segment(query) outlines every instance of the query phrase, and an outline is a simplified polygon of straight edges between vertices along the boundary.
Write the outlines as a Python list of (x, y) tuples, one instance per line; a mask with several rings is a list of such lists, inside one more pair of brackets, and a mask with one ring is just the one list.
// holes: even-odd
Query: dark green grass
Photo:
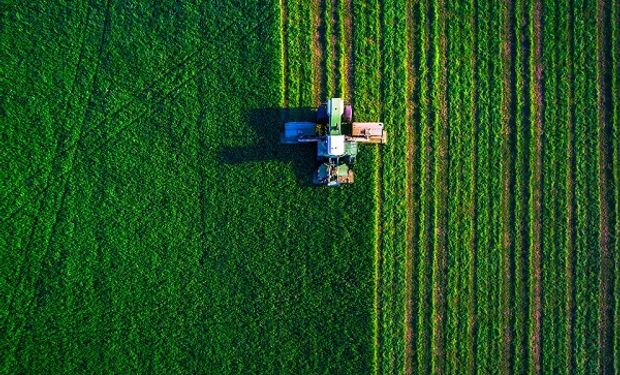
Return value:
[[(235, 3), (170, 4), (152, 5), (111, 1), (106, 4), (30, 4), (24, 7), (3, 6), (0, 32), (2, 97), (0, 162), (2, 166), (0, 249), (0, 372), (5, 373), (367, 373), (371, 365), (372, 260), (374, 239), (372, 183), (362, 183), (372, 174), (372, 153), (360, 153), (358, 184), (340, 190), (313, 189), (308, 183), (314, 162), (311, 149), (278, 146), (278, 130), (281, 124), (282, 78), (280, 15), (276, 3), (246, 2), (241, 8)], [(299, 38), (288, 50), (301, 75), (290, 80), (290, 104), (308, 106), (310, 60), (302, 48), (312, 31), (299, 26)]]
[[(534, 0), (445, 2), (437, 0), (351, 2), (352, 15), (345, 14), (347, 1), (302, 1), (264, 2), (260, 1), (150, 4), (112, 0), (105, 2), (0, 5), (0, 354), (0, 373), (351, 373), (509, 373), (535, 370), (533, 252), (540, 248), (542, 273), (542, 373), (586, 373), (619, 369), (618, 154), (618, 0), (613, 2), (607, 27), (597, 24), (594, 0), (543, 1), (542, 60), (535, 60)], [(356, 120), (385, 121), (389, 145), (363, 147), (356, 168), (356, 184), (337, 189), (312, 188), (309, 183), (315, 164), (313, 147), (279, 146), (278, 127), (298, 109), (313, 107), (324, 97), (344, 92), (353, 99)], [(534, 128), (536, 65), (543, 68), (542, 135)], [(602, 226), (609, 226), (614, 270), (600, 270), (606, 259), (598, 249)], [(607, 189), (614, 196), (601, 198), (599, 161), (611, 163)], [(597, 122), (599, 95), (606, 95), (609, 127)], [(345, 18), (353, 18), (353, 51), (344, 50)], [(597, 54), (597, 40), (609, 37), (612, 50)], [(600, 332), (608, 332), (614, 347), (598, 348)], [(597, 77), (611, 77), (610, 89), (601, 94)], [(601, 298), (613, 299), (613, 310), (601, 310)], [(599, 211), (605, 206), (616, 211), (607, 220)], [(610, 297), (600, 293), (601, 285), (609, 287)], [(344, 78), (351, 72), (353, 92)], [(600, 321), (614, 323), (601, 331)], [(542, 151), (533, 146), (540, 135)], [(598, 65), (600, 55), (611, 60)]]

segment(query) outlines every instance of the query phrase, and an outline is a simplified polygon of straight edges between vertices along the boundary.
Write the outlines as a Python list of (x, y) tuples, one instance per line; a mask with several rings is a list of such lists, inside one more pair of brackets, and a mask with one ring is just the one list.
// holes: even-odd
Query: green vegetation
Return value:
[[(234, 1), (148, 4), (136, 1), (58, 2), (0, 5), (0, 338), (0, 373), (250, 373), (333, 374), (614, 373), (620, 372), (620, 181), (620, 35), (620, 1), (569, 0), (448, 1), (444, 0), (326, 0)], [(362, 148), (356, 166), (356, 183), (336, 189), (313, 188), (314, 148), (279, 145), (278, 134), (283, 121), (311, 118), (310, 109), (330, 96), (344, 96), (353, 103), (356, 120), (385, 122), (388, 145)]]
[(329, 190), (307, 187), (314, 160), (312, 150), (294, 151), (277, 144), (283, 97), (281, 47), (287, 48), (287, 101), (292, 107), (315, 105), (319, 99), (312, 97), (312, 71), (308, 42), (312, 39), (307, 2), (289, 3), (288, 16), (292, 17), (283, 47), (278, 3), (245, 2), (242, 9), (230, 2), (177, 5), (109, 1), (108, 6), (55, 4), (2, 7), (1, 49), (2, 109), (2, 223), (0, 229), (0, 332), (0, 373), (137, 373), (368, 373), (370, 368), (374, 232), (374, 192), (372, 152), (360, 154), (358, 183), (346, 189)]

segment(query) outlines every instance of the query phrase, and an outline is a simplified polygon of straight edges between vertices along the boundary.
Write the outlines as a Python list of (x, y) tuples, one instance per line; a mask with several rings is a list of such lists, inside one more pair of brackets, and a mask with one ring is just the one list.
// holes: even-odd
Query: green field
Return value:
[[(418, 374), (619, 373), (620, 365), (620, 0), (467, 0), (278, 0), (161, 2), (111, 1), (60, 1), (0, 4), (0, 373)], [(352, 102), (357, 121), (383, 121), (389, 134), (387, 146), (362, 148), (357, 162), (355, 184), (335, 189), (311, 186), (314, 148), (278, 144), (282, 122), (312, 115), (308, 110), (333, 95)]]

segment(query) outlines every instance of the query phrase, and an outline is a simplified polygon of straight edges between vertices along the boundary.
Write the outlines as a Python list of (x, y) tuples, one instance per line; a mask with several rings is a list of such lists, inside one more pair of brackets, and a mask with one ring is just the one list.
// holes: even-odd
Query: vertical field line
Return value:
[(312, 57), (313, 76), (312, 74), (313, 82), (312, 84), (313, 88), (313, 97), (312, 101), (315, 105), (328, 98), (322, 98), (323, 87), (324, 81), (323, 76), (326, 72), (322, 65), (324, 52), (321, 43), (323, 35), (322, 32), (321, 7), (321, 0), (314, 0), (311, 2), (312, 24), (313, 28), (312, 49)]
[(343, 96), (353, 107), (354, 104), (353, 97), (353, 92), (354, 84), (353, 80), (354, 72), (354, 54), (353, 50), (354, 30), (354, 26), (352, 0), (342, 0), (344, 4), (342, 7), (344, 30), (343, 37), (344, 41), (343, 43), (345, 50), (345, 56), (342, 61), (345, 61), (344, 67), (345, 71), (343, 73), (345, 77), (345, 88)]
[(445, 355), (446, 299), (446, 253), (448, 230), (448, 217), (449, 213), (447, 205), (448, 193), (449, 147), (448, 110), (447, 98), (449, 94), (448, 76), (448, 53), (446, 19), (445, 0), (436, 0), (434, 18), (434, 74), (437, 87), (433, 94), (434, 118), (434, 144), (435, 154), (434, 167), (435, 171), (434, 182), (434, 228), (433, 233), (434, 239), (433, 262), (433, 281), (432, 304), (433, 308), (432, 331), (432, 372), (437, 373), (445, 373)]
[(503, 38), (504, 42), (502, 50), (503, 91), (502, 120), (503, 125), (502, 134), (502, 161), (501, 165), (502, 183), (502, 218), (501, 222), (502, 234), (503, 262), (502, 260), (503, 275), (501, 287), (502, 291), (502, 328), (503, 332), (502, 345), (502, 374), (512, 374), (514, 370), (514, 315), (512, 304), (514, 297), (514, 257), (515, 241), (511, 223), (513, 223), (515, 218), (513, 193), (515, 180), (514, 171), (515, 159), (514, 161), (515, 115), (516, 110), (515, 61), (516, 36), (514, 29), (514, 17), (515, 5), (513, 0), (506, 0), (503, 11)]
[(536, 374), (541, 373), (542, 359), (541, 343), (542, 339), (542, 254), (542, 231), (543, 170), (543, 125), (544, 97), (542, 55), (542, 7), (541, 0), (534, 0), (529, 9), (530, 15), (533, 19), (530, 23), (530, 41), (533, 51), (530, 55), (530, 65), (529, 69), (530, 77), (530, 103), (532, 115), (531, 138), (534, 143), (529, 145), (532, 152), (530, 163), (531, 167), (530, 176), (530, 201), (529, 205), (530, 213), (529, 233), (530, 239), (530, 274), (531, 279), (529, 292), (531, 300), (529, 314), (531, 318), (529, 330), (531, 353), (529, 372)]
[(414, 308), (413, 291), (413, 272), (414, 241), (417, 230), (417, 223), (414, 217), (416, 210), (414, 171), (414, 162), (418, 148), (415, 136), (415, 115), (419, 110), (415, 102), (416, 82), (416, 68), (414, 47), (414, 6), (412, 2), (406, 2), (406, 26), (407, 50), (405, 63), (407, 68), (405, 72), (406, 76), (406, 93), (407, 97), (406, 110), (407, 149), (406, 160), (406, 191), (407, 213), (406, 243), (405, 254), (405, 281), (406, 285), (404, 318), (405, 328), (404, 336), (405, 344), (404, 371), (405, 375), (411, 375), (414, 358), (412, 325), (413, 323), (412, 312)]
[[(464, 55), (465, 46), (470, 40), (461, 40), (461, 32), (465, 21), (464, 5), (459, 1), (447, 3), (448, 13), (461, 15), (448, 23), (448, 48), (451, 52), (448, 58), (448, 64), (454, 65), (448, 71), (448, 84), (451, 88), (448, 98), (449, 102), (448, 110), (450, 121), (450, 146), (448, 175), (449, 179), (449, 212), (448, 223), (449, 229), (447, 247), (447, 280), (446, 285), (448, 302), (447, 307), (446, 332), (445, 341), (446, 361), (445, 372), (450, 374), (457, 373), (462, 369), (460, 363), (466, 356), (463, 349), (467, 343), (464, 332), (466, 323), (465, 303), (461, 302), (463, 285), (462, 279), (463, 271), (461, 266), (462, 254), (460, 235), (460, 224), (463, 219), (461, 199), (462, 195), (461, 186), (463, 180), (460, 176), (460, 169), (462, 168), (460, 130), (463, 126), (462, 114), (463, 108), (461, 93), (463, 86), (461, 82), (465, 61), (458, 65), (454, 64)], [(414, 195), (419, 198), (419, 193)]]
[(575, 286), (575, 212), (575, 177), (576, 161), (574, 149), (575, 145), (574, 133), (575, 131), (575, 95), (574, 70), (575, 52), (574, 29), (574, 0), (569, 0), (567, 23), (568, 39), (569, 39), (568, 48), (569, 52), (567, 57), (569, 90), (568, 101), (568, 135), (567, 150), (568, 170), (566, 184), (567, 200), (566, 267), (566, 278), (567, 282), (566, 299), (567, 326), (566, 349), (566, 368), (570, 370), (576, 367), (574, 351), (575, 351), (575, 301), (576, 297)]
[[(613, 374), (613, 277), (614, 271), (612, 243), (612, 235), (614, 218), (613, 201), (619, 198), (613, 196), (610, 187), (613, 180), (613, 174), (612, 170), (613, 160), (612, 139), (613, 135), (612, 122), (613, 93), (611, 89), (613, 63), (611, 53), (612, 48), (611, 39), (611, 11), (609, 2), (597, 0), (596, 20), (597, 38), (597, 55), (598, 149), (599, 210), (599, 247), (600, 251), (599, 274), (599, 321), (598, 344), (600, 352), (599, 361), (599, 374)], [(620, 94), (616, 91), (615, 96)]]
[(489, 355), (494, 359), (491, 363), (492, 371), (497, 372), (502, 368), (501, 358), (502, 360), (501, 293), (501, 274), (502, 254), (501, 225), (497, 224), (501, 222), (501, 165), (502, 155), (501, 150), (502, 140), (501, 136), (502, 130), (502, 36), (502, 4), (498, 2), (491, 2), (489, 28), (491, 37), (488, 43), (490, 49), (489, 54), (490, 67), (488, 71), (489, 89), (489, 120), (488, 141), (486, 145), (488, 149), (488, 172), (490, 176), (487, 188), (490, 196), (488, 200), (488, 213), (487, 217), (491, 227), (489, 233), (489, 245), (492, 255), (490, 263), (489, 288), (491, 311), (491, 328), (490, 335), (491, 345)]
[(422, 100), (421, 109), (423, 116), (420, 121), (421, 131), (421, 169), (422, 179), (420, 193), (422, 201), (420, 211), (420, 227), (419, 246), (420, 262), (419, 279), (418, 334), (417, 333), (418, 373), (431, 373), (432, 354), (431, 336), (432, 282), (433, 236), (433, 207), (432, 203), (433, 189), (433, 159), (434, 155), (432, 127), (433, 119), (432, 96), (435, 90), (432, 74), (432, 69), (434, 56), (431, 43), (434, 39), (433, 32), (434, 9), (432, 0), (423, 0), (420, 4), (424, 4), (422, 10), (424, 26), (424, 31), (421, 35), (422, 40), (421, 49), (425, 51), (421, 64), (423, 68), (420, 75)]
[(613, 329), (614, 333), (613, 353), (614, 363), (614, 371), (620, 374), (620, 252), (616, 249), (620, 248), (620, 138), (620, 97), (616, 94), (620, 92), (620, 0), (614, 0), (612, 6), (612, 14), (611, 18), (612, 30), (612, 43), (611, 47), (612, 55), (612, 93), (617, 93), (613, 96), (613, 170), (615, 205), (614, 209), (615, 213), (615, 226), (614, 261), (615, 265), (614, 274), (614, 313), (613, 317), (614, 325)]

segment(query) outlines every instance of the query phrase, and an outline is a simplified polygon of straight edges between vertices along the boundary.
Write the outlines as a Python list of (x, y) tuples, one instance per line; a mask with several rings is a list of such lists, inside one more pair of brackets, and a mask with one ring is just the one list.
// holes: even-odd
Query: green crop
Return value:
[[(147, 3), (135, 1), (75, 2), (58, 1), (0, 5), (0, 373), (252, 373), (333, 374), (616, 373), (620, 371), (619, 139), (620, 13), (617, 0), (527, 0), (245, 1)], [(389, 136), (386, 146), (360, 146), (355, 184), (331, 189), (310, 186), (316, 164), (314, 147), (279, 145), (279, 131), (285, 120), (313, 120), (313, 108), (333, 95), (353, 103), (355, 121), (382, 121)]]

